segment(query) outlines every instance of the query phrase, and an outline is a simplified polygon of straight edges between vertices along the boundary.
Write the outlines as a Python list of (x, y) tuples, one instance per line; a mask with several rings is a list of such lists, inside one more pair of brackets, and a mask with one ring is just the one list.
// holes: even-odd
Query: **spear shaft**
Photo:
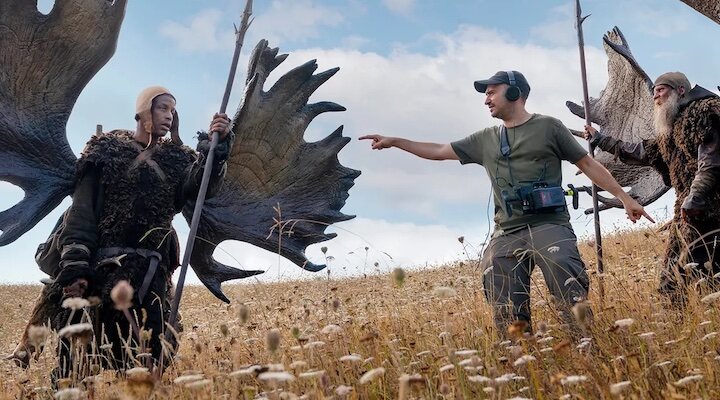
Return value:
[[(168, 323), (175, 331), (180, 301), (183, 293), (185, 279), (189, 263), (193, 250), (198, 227), (208, 187), (214, 159), (214, 151), (219, 139), (217, 132), (212, 132), (211, 137), (210, 146), (206, 158), (202, 178), (197, 197), (191, 221), (190, 228), (176, 289), (172, 305)], [(242, 16), (240, 28), (236, 30), (236, 43), (229, 73), (224, 94), (219, 112), (224, 113), (226, 111), (238, 64), (239, 56), (243, 43), (245, 35), (251, 23), (250, 17), (252, 13), (252, 0), (246, 0), (246, 4)], [(160, 369), (162, 370), (165, 352), (163, 351), (160, 358)], [(171, 333), (166, 329), (166, 340)]]
[[(585, 125), (591, 125), (590, 114), (590, 107), (584, 47), (584, 38), (582, 24), (588, 16), (583, 17), (581, 9), (580, 0), (576, 0), (576, 26), (578, 37), (578, 44), (580, 60), (580, 65), (583, 90), (583, 97), (585, 117)], [(600, 224), (599, 207), (597, 194), (598, 190), (597, 186), (592, 184), (592, 194), (594, 225), (595, 233), (595, 246), (597, 262), (597, 271), (600, 275), (604, 272), (604, 268), (602, 242), (602, 238), (600, 228)], [(591, 157), (594, 157), (594, 147), (588, 141), (588, 150)], [(601, 284), (601, 292), (604, 290)]]

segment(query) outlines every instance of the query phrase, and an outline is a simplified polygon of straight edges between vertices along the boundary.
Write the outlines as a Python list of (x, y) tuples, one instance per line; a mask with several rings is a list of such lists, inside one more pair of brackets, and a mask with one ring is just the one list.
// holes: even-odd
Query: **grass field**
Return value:
[[(498, 341), (493, 331), (490, 310), (483, 298), (477, 262), (471, 260), (424, 270), (407, 270), (403, 282), (391, 273), (354, 279), (328, 280), (324, 276), (313, 281), (228, 285), (224, 289), (234, 304), (222, 304), (202, 287), (188, 287), (182, 305), (184, 327), (179, 354), (161, 382), (154, 382), (139, 371), (128, 377), (101, 370), (82, 393), (61, 392), (59, 398), (149, 398), (214, 399), (259, 398), (411, 399), (538, 398), (552, 399), (637, 398), (668, 399), (720, 398), (718, 341), (717, 332), (720, 321), (714, 302), (699, 298), (713, 290), (694, 295), (683, 318), (655, 293), (664, 236), (648, 230), (626, 232), (604, 238), (607, 272), (604, 277), (605, 298), (600, 299), (598, 276), (593, 273), (590, 303), (595, 313), (591, 337), (571, 343), (560, 329), (537, 268), (534, 276), (533, 305), (535, 336), (511, 343)], [(54, 364), (52, 336), (43, 355), (25, 371), (4, 360), (1, 365), (0, 398), (53, 398), (48, 375)], [(0, 353), (12, 352), (40, 286), (3, 286), (0, 292)], [(590, 270), (595, 270), (592, 244), (582, 243), (581, 250)]]

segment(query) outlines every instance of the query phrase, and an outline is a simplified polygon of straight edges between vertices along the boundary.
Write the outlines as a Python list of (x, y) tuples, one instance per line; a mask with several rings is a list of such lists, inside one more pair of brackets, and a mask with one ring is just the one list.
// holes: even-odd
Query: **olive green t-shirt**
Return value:
[(500, 152), (500, 126), (490, 127), (479, 131), (461, 140), (450, 143), (462, 164), (475, 163), (484, 166), (492, 184), (495, 209), (495, 228), (494, 237), (525, 228), (549, 223), (570, 226), (568, 209), (559, 212), (535, 214), (523, 212), (521, 203), (512, 203), (512, 216), (508, 217), (505, 204), (501, 194), (504, 189), (514, 198), (516, 187), (541, 180), (552, 186), (562, 186), (561, 160), (566, 160), (575, 164), (588, 153), (574, 138), (571, 133), (558, 119), (534, 113), (529, 120), (521, 125), (507, 129), (508, 139), (511, 151), (507, 160)]

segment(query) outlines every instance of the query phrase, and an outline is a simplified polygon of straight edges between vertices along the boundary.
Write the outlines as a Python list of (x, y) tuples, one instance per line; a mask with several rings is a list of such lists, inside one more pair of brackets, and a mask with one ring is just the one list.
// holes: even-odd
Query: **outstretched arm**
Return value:
[(642, 206), (635, 200), (627, 194), (612, 176), (607, 169), (594, 159), (587, 154), (577, 162), (575, 164), (594, 184), (609, 192), (622, 202), (628, 217), (633, 223), (640, 219), (643, 216), (651, 222), (655, 222), (646, 212)]
[(612, 154), (614, 154), (624, 163), (632, 165), (650, 166), (651, 162), (646, 147), (645, 141), (637, 143), (631, 143), (620, 140), (602, 132), (586, 124), (585, 129), (585, 138), (589, 140), (592, 145)]
[(378, 150), (395, 147), (415, 155), (419, 157), (431, 160), (459, 160), (458, 156), (455, 152), (450, 144), (441, 144), (435, 143), (419, 142), (397, 137), (387, 137), (376, 134), (371, 134), (359, 137), (359, 140), (372, 140), (372, 148)]

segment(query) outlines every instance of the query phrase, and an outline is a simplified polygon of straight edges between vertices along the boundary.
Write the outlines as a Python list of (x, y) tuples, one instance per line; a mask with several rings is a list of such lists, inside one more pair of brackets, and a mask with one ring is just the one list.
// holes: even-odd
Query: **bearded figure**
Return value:
[(720, 211), (713, 205), (720, 203), (720, 187), (717, 182), (720, 171), (720, 98), (715, 94), (697, 85), (692, 88), (686, 76), (679, 72), (668, 72), (657, 78), (653, 86), (653, 121), (656, 137), (635, 143), (616, 139), (613, 134), (586, 127), (586, 137), (591, 139), (591, 143), (627, 164), (652, 167), (661, 175), (665, 185), (675, 189), (676, 195), (673, 219), (669, 227), (670, 235), (667, 245), (659, 289), (661, 293), (669, 296), (674, 304), (684, 304), (687, 284), (701, 277), (707, 277), (709, 281), (720, 269), (720, 254), (716, 252), (720, 231)]

